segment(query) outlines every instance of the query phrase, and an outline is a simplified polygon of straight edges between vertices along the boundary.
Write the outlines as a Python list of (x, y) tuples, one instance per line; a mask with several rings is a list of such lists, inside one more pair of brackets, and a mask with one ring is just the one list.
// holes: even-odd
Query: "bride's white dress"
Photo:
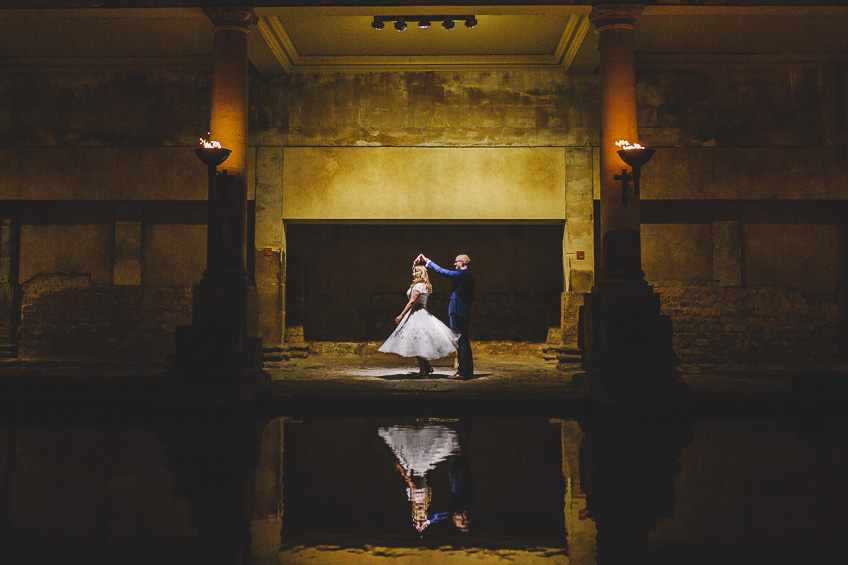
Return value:
[(417, 356), (430, 360), (442, 358), (456, 351), (460, 334), (450, 329), (427, 310), (426, 305), (429, 294), (424, 283), (419, 283), (407, 291), (407, 296), (411, 296), (413, 290), (417, 290), (419, 294), (417, 301), (402, 319), (394, 331), (380, 347), (378, 351), (385, 353), (393, 353), (405, 357), (412, 357)]

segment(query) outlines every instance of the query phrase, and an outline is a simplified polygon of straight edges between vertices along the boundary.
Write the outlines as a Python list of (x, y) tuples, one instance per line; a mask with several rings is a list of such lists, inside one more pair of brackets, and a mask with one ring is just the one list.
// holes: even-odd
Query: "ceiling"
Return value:
[[(262, 73), (271, 76), (301, 71), (362, 70), (497, 69), (560, 70), (575, 74), (593, 74), (598, 67), (597, 35), (588, 20), (589, 6), (552, 6), (444, 7), (403, 8), (319, 7), (255, 8), (261, 22), (249, 34), (250, 61)], [(106, 65), (172, 65), (207, 64), (211, 53), (212, 25), (199, 8), (143, 8), (135, 9), (104, 9), (0, 10), (0, 66), (26, 68), (43, 66)], [(670, 7), (648, 6), (638, 21), (635, 35), (637, 55), (645, 58), (740, 54), (767, 57), (845, 58), (848, 51), (848, 7)], [(371, 27), (373, 16), (474, 14), (479, 23), (471, 30), (459, 22), (453, 30), (443, 30), (438, 24), (424, 30), (411, 23), (406, 31), (396, 32), (389, 23), (379, 32)]]

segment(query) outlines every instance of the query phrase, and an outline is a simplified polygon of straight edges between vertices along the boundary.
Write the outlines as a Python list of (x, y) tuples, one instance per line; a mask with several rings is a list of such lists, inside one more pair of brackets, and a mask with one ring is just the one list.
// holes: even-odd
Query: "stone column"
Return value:
[(282, 179), (283, 151), (282, 147), (259, 147), (256, 154), (255, 259), (255, 277), (260, 306), (259, 324), (266, 360), (280, 360), (288, 357), (287, 349), (284, 343), (285, 313), (285, 263), (286, 251), (285, 234), (282, 217)]
[(589, 19), (596, 25), (600, 38), (601, 122), (600, 157), (600, 188), (601, 256), (599, 277), (609, 280), (645, 280), (641, 269), (640, 220), (639, 199), (629, 196), (626, 203), (621, 200), (621, 181), (616, 181), (614, 177), (628, 167), (618, 156), (616, 142), (623, 139), (635, 144), (638, 140), (636, 101), (634, 36), (636, 18), (644, 7), (633, 5), (601, 5), (594, 7)]
[(566, 156), (565, 214), (566, 218), (563, 236), (563, 291), (561, 295), (561, 316), (560, 325), (561, 337), (555, 353), (563, 368), (569, 368), (574, 363), (579, 363), (581, 358), (578, 346), (578, 314), (585, 293), (591, 290), (594, 277), (594, 213), (592, 161), (592, 149), (567, 149)]
[(15, 261), (17, 244), (15, 240), (16, 222), (9, 218), (2, 218), (0, 222), (0, 357), (13, 357), (17, 355), (17, 349), (15, 332), (19, 322), (20, 306), (16, 300), (17, 286), (17, 266)]
[(714, 208), (712, 222), (713, 264), (713, 277), (722, 287), (740, 287), (743, 283), (742, 226), (739, 216), (739, 206), (733, 203), (725, 204), (719, 203)]
[(141, 285), (142, 223), (138, 215), (138, 211), (128, 206), (117, 206), (116, 213), (114, 243), (113, 284), (117, 286), (136, 286)]
[(221, 168), (236, 177), (224, 196), (227, 202), (224, 221), (227, 231), (220, 249), (214, 250), (209, 256), (208, 268), (217, 271), (214, 275), (222, 275), (221, 271), (226, 271), (226, 275), (235, 278), (246, 278), (246, 212), (247, 190), (248, 114), (248, 71), (247, 34), (258, 19), (250, 9), (208, 8), (205, 12), (214, 25), (210, 136), (232, 152)]
[(208, 8), (205, 12), (214, 25), (210, 129), (210, 137), (231, 151), (230, 157), (218, 168), (227, 175), (219, 175), (216, 181), (215, 194), (209, 201), (209, 220), (207, 242), (207, 267), (203, 279), (194, 289), (192, 326), (177, 328), (177, 362), (183, 369), (194, 374), (231, 376), (245, 370), (254, 374), (261, 366), (261, 341), (258, 337), (258, 309), (256, 289), (246, 268), (248, 127), (248, 71), (247, 34), (258, 19), (249, 8)]
[(672, 332), (670, 319), (660, 314), (659, 297), (645, 281), (641, 266), (639, 197), (634, 194), (632, 183), (626, 200), (622, 199), (622, 183), (614, 177), (629, 167), (618, 156), (615, 142), (622, 139), (634, 143), (638, 142), (636, 102), (634, 38), (635, 22), (644, 7), (636, 5), (598, 5), (593, 8), (589, 18), (596, 26), (599, 34), (601, 94), (600, 181), (600, 258), (594, 287), (585, 297), (585, 304), (581, 311), (581, 347), (584, 353), (584, 367), (589, 374), (615, 381), (631, 379), (673, 380), (678, 376), (674, 368), (679, 362), (671, 347)]

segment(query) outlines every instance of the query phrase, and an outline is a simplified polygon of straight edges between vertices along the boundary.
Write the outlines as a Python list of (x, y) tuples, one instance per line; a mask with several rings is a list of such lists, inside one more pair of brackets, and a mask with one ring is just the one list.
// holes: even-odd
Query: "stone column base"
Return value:
[(258, 307), (255, 287), (246, 283), (243, 271), (232, 276), (207, 276), (194, 288), (193, 301), (192, 326), (176, 326), (176, 350), (173, 360), (174, 367), (184, 379), (184, 383), (203, 393), (248, 399), (262, 384), (261, 376), (263, 363), (262, 341), (257, 335), (257, 315)]
[(580, 307), (579, 347), (584, 353), (583, 367), (588, 373), (612, 380), (634, 379), (639, 380), (676, 380), (680, 376), (675, 369), (681, 362), (672, 349), (673, 332), (670, 318), (661, 314), (659, 296), (644, 280), (610, 282), (593, 287), (592, 291), (584, 295), (585, 304)]

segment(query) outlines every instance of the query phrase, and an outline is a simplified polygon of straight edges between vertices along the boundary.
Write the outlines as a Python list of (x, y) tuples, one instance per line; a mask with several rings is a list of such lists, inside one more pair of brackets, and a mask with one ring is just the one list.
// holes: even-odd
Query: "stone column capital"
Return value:
[(644, 6), (639, 4), (601, 4), (593, 7), (589, 17), (590, 22), (594, 23), (598, 30), (613, 26), (621, 26), (633, 28), (638, 17), (644, 11)]
[(247, 33), (257, 23), (258, 19), (251, 7), (209, 7), (204, 9), (204, 12), (214, 25), (216, 31), (222, 29), (229, 29), (241, 31)]

